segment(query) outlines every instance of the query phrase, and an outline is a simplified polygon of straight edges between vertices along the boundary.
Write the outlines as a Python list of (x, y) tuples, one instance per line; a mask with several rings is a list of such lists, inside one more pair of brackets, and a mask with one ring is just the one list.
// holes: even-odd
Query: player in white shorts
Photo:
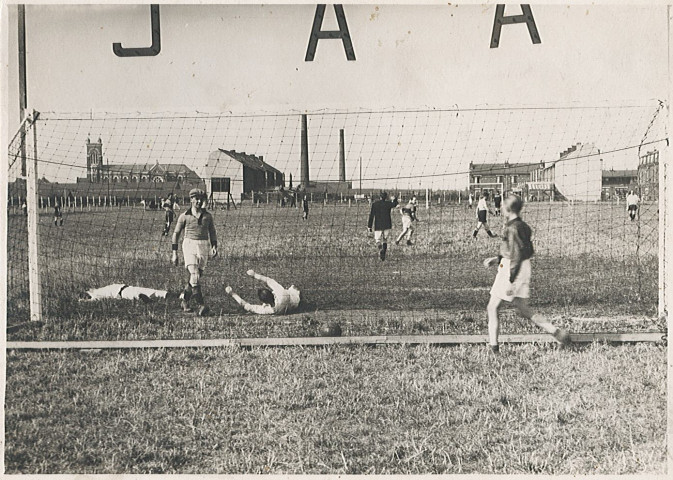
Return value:
[(233, 297), (232, 298), (248, 312), (259, 314), (287, 314), (294, 310), (299, 306), (300, 300), (300, 291), (293, 285), (286, 289), (276, 281), (268, 277), (255, 273), (252, 269), (247, 271), (247, 274), (257, 280), (264, 282), (269, 288), (258, 288), (258, 297), (262, 301), (262, 305), (250, 304), (233, 291), (232, 287), (228, 286), (225, 288), (225, 292)]
[(380, 194), (380, 199), (372, 203), (368, 223), (368, 232), (374, 231), (374, 236), (377, 247), (379, 251), (379, 257), (383, 262), (386, 258), (387, 246), (387, 238), (392, 228), (391, 210), (397, 206), (398, 202), (395, 195), (392, 201), (388, 200), (388, 193), (383, 190)]
[(193, 311), (189, 305), (190, 299), (194, 299), (198, 306), (198, 314), (202, 316), (207, 314), (209, 310), (204, 301), (201, 286), (200, 279), (208, 262), (209, 255), (217, 257), (217, 237), (212, 215), (203, 208), (207, 196), (201, 189), (195, 188), (190, 191), (190, 197), (191, 207), (181, 214), (177, 221), (172, 238), (172, 263), (177, 265), (178, 261), (177, 251), (179, 238), (184, 229), (185, 235), (182, 247), (185, 265), (190, 274), (189, 280), (181, 296), (181, 304), (184, 311), (189, 312)]
[(112, 299), (141, 300), (147, 303), (159, 298), (166, 298), (177, 297), (177, 294), (164, 290), (159, 290), (148, 288), (132, 286), (124, 284), (112, 284), (104, 287), (90, 289), (82, 294), (80, 300), (86, 301), (90, 301), (106, 299)]
[(413, 222), (417, 220), (416, 214), (417, 206), (416, 198), (412, 197), (406, 205), (399, 210), (402, 216), (402, 231), (395, 241), (395, 245), (399, 245), (400, 241), (406, 236), (407, 240), (405, 244), (412, 245), (411, 239), (414, 233), (414, 229)]
[(499, 327), (498, 309), (502, 301), (512, 302), (519, 314), (533, 322), (563, 344), (569, 344), (571, 340), (569, 334), (563, 329), (556, 327), (538, 314), (533, 313), (528, 303), (530, 292), (531, 266), (530, 259), (534, 253), (531, 239), (532, 233), (530, 228), (519, 216), (523, 203), (519, 196), (511, 195), (506, 198), (502, 209), (508, 220), (504, 228), (499, 257), (487, 258), (484, 262), (485, 267), (498, 265), (498, 272), (490, 293), (491, 297), (487, 308), (488, 316), (489, 344), (494, 353), (499, 353), (498, 339)]

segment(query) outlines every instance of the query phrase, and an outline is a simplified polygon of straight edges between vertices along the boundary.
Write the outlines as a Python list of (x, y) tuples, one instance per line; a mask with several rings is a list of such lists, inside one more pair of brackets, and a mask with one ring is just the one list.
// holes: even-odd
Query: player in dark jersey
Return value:
[(175, 217), (174, 205), (173, 196), (171, 193), (168, 198), (164, 200), (163, 206), (165, 213), (165, 226), (163, 231), (162, 236), (168, 236), (169, 232)]
[(208, 262), (209, 253), (212, 257), (217, 257), (217, 237), (212, 215), (203, 208), (207, 195), (200, 189), (196, 188), (189, 191), (191, 206), (178, 218), (172, 238), (172, 263), (177, 265), (178, 261), (177, 252), (180, 235), (184, 230), (185, 234), (182, 247), (185, 265), (190, 274), (189, 280), (181, 296), (181, 304), (184, 312), (193, 312), (189, 305), (190, 299), (194, 299), (199, 307), (198, 314), (202, 316), (207, 315), (209, 309), (205, 304), (202, 293), (200, 279)]
[(309, 202), (306, 193), (303, 197), (302, 202), (302, 206), (303, 212), (302, 216), (303, 220), (307, 220), (308, 219), (309, 207)]
[(54, 225), (57, 226), (60, 224), (60, 226), (63, 226), (63, 222), (62, 209), (59, 201), (55, 199), (54, 208)]
[(391, 210), (395, 208), (398, 204), (397, 198), (394, 196), (392, 201), (388, 200), (388, 195), (385, 191), (380, 193), (380, 199), (372, 203), (370, 214), (368, 221), (368, 232), (374, 231), (375, 240), (381, 261), (385, 261), (387, 249), (387, 238), (392, 228)]

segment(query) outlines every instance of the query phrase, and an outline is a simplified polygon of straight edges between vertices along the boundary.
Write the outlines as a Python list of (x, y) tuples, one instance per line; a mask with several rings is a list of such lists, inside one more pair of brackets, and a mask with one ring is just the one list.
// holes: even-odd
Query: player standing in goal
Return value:
[(206, 195), (201, 189), (195, 188), (189, 192), (191, 206), (178, 218), (172, 238), (172, 263), (177, 265), (178, 261), (177, 251), (179, 238), (184, 229), (185, 235), (182, 245), (185, 265), (190, 275), (188, 282), (181, 296), (181, 306), (185, 312), (193, 312), (188, 303), (192, 297), (198, 305), (198, 314), (204, 316), (210, 311), (204, 302), (200, 280), (208, 261), (209, 254), (216, 258), (217, 254), (217, 237), (212, 215), (202, 207), (206, 199)]
[(373, 229), (376, 243), (381, 261), (385, 261), (387, 249), (387, 237), (390, 233), (392, 227), (391, 210), (395, 208), (398, 204), (397, 198), (394, 196), (392, 201), (387, 200), (388, 196), (387, 192), (383, 191), (380, 195), (380, 199), (372, 203), (368, 224), (368, 231), (372, 233), (372, 227)]
[(498, 343), (499, 327), (498, 309), (502, 301), (511, 302), (517, 310), (523, 317), (532, 321), (562, 344), (567, 345), (571, 343), (570, 335), (564, 329), (558, 328), (542, 317), (531, 310), (528, 301), (530, 291), (531, 265), (530, 259), (534, 252), (531, 239), (532, 235), (531, 228), (519, 217), (524, 202), (519, 196), (509, 195), (504, 204), (504, 212), (507, 217), (507, 222), (504, 228), (499, 257), (488, 258), (483, 262), (486, 267), (498, 265), (498, 271), (493, 285), (490, 292), (491, 296), (487, 309), (488, 317), (489, 345), (494, 353), (500, 352)]
[(225, 292), (230, 295), (234, 300), (248, 312), (259, 314), (287, 314), (294, 310), (299, 306), (300, 300), (300, 291), (293, 285), (286, 289), (273, 279), (256, 273), (252, 269), (247, 271), (248, 275), (266, 284), (269, 288), (262, 288), (258, 289), (258, 298), (262, 301), (262, 305), (249, 304), (233, 291), (232, 287), (228, 286), (225, 288)]
[(399, 245), (400, 242), (406, 235), (407, 239), (406, 244), (410, 246), (412, 245), (411, 239), (414, 233), (413, 221), (417, 221), (416, 210), (417, 212), (417, 205), (416, 198), (412, 197), (406, 205), (401, 208), (400, 212), (402, 216), (402, 231), (395, 241), (395, 245)]
[(489, 226), (487, 222), (487, 217), (489, 210), (487, 202), (488, 200), (488, 192), (483, 192), (480, 197), (476, 210), (478, 222), (477, 228), (473, 232), (473, 237), (476, 239), (479, 231), (483, 226), (489, 236), (490, 237), (495, 237), (496, 235), (492, 233)]
[(631, 221), (635, 220), (637, 214), (638, 206), (640, 200), (638, 196), (635, 192), (631, 190), (628, 194), (626, 198), (627, 207), (627, 211), (630, 217)]

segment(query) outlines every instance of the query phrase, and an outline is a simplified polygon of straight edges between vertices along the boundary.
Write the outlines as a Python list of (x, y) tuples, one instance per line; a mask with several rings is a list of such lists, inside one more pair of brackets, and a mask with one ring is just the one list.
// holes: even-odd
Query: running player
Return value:
[(225, 287), (225, 292), (230, 295), (234, 300), (248, 312), (259, 314), (287, 314), (294, 310), (299, 306), (300, 300), (300, 291), (293, 285), (286, 289), (276, 281), (268, 277), (255, 273), (252, 269), (247, 271), (248, 275), (266, 284), (269, 288), (262, 288), (258, 289), (258, 297), (262, 303), (262, 305), (251, 304), (242, 299), (239, 295), (234, 292), (231, 286)]
[(167, 236), (169, 233), (171, 227), (174, 220), (175, 215), (174, 206), (173, 196), (171, 193), (168, 198), (164, 201), (163, 206), (165, 213), (165, 226), (163, 231), (162, 236)]
[(407, 238), (406, 245), (412, 245), (411, 239), (414, 233), (413, 221), (417, 221), (416, 213), (417, 209), (415, 197), (412, 197), (406, 205), (399, 210), (402, 216), (402, 231), (395, 241), (395, 245), (399, 245), (400, 241), (406, 236)]
[(522, 198), (510, 194), (504, 202), (504, 211), (507, 218), (507, 222), (504, 228), (499, 257), (487, 258), (484, 262), (485, 267), (498, 265), (498, 271), (490, 293), (491, 297), (487, 308), (488, 316), (489, 344), (494, 354), (499, 352), (498, 338), (499, 330), (498, 310), (502, 301), (511, 302), (523, 317), (530, 320), (551, 335), (562, 344), (566, 345), (571, 342), (570, 335), (563, 329), (555, 327), (547, 320), (532, 311), (528, 303), (531, 274), (531, 264), (530, 259), (534, 252), (531, 239), (532, 233), (530, 227), (519, 217), (523, 204)]
[(60, 222), (60, 226), (63, 226), (63, 222), (62, 209), (60, 203), (58, 199), (56, 199), (54, 203), (54, 226), (58, 226)]
[(106, 299), (118, 299), (135, 300), (139, 299), (146, 303), (151, 302), (159, 298), (177, 298), (178, 294), (171, 291), (131, 286), (124, 284), (112, 284), (107, 286), (88, 290), (80, 295), (80, 301), (90, 301)]
[(209, 253), (214, 257), (218, 255), (217, 246), (217, 237), (212, 215), (203, 208), (206, 197), (205, 193), (200, 188), (193, 188), (189, 194), (191, 207), (181, 214), (177, 221), (172, 238), (172, 263), (178, 265), (178, 242), (183, 229), (185, 234), (182, 246), (185, 265), (190, 275), (188, 282), (181, 296), (181, 306), (185, 312), (193, 311), (189, 306), (190, 299), (193, 297), (199, 308), (198, 314), (204, 316), (209, 312), (209, 308), (205, 305), (201, 288), (200, 279), (208, 262)]
[(635, 192), (631, 190), (628, 194), (626, 198), (627, 207), (627, 211), (631, 219), (631, 222), (635, 220), (638, 208), (639, 200), (640, 202), (639, 196)]
[(489, 226), (487, 222), (487, 216), (489, 211), (487, 202), (488, 198), (488, 193), (484, 191), (481, 195), (476, 210), (478, 222), (477, 228), (473, 232), (473, 236), (476, 240), (479, 229), (480, 230), (483, 226), (489, 236), (490, 237), (495, 237), (496, 235), (492, 233)]
[(387, 249), (387, 237), (392, 229), (391, 210), (395, 208), (398, 204), (397, 198), (394, 196), (392, 201), (387, 200), (388, 196), (387, 192), (383, 191), (380, 195), (380, 199), (372, 203), (368, 224), (368, 231), (372, 233), (372, 227), (373, 229), (376, 243), (381, 261), (385, 261)]

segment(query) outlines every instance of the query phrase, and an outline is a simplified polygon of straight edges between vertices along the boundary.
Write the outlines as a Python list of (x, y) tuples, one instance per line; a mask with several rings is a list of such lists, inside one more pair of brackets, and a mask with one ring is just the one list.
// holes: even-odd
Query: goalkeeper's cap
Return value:
[(205, 197), (205, 192), (199, 188), (194, 188), (190, 190), (189, 195), (190, 198), (197, 197)]

